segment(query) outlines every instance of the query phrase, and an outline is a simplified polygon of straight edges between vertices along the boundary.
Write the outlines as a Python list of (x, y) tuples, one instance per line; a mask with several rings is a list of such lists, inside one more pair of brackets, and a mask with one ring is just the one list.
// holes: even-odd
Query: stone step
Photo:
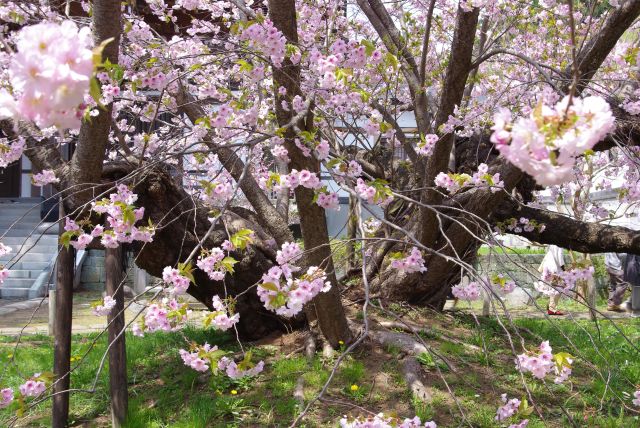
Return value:
[(47, 245), (38, 243), (34, 245), (35, 244), (20, 246), (12, 246), (12, 250), (9, 256), (13, 256), (28, 253), (54, 254), (58, 251), (58, 245)]
[(15, 269), (20, 270), (26, 270), (38, 272), (48, 267), (50, 263), (49, 261), (45, 262), (31, 261), (33, 262), (27, 261), (22, 261), (22, 260), (11, 266), (11, 270)]
[(4, 283), (0, 287), (0, 288), (4, 289), (11, 288), (30, 288), (34, 281), (34, 278), (8, 278), (4, 280)]
[(0, 242), (13, 248), (16, 248), (24, 244), (27, 245), (40, 244), (53, 245), (57, 245), (58, 241), (58, 236), (54, 235), (44, 234), (46, 235), (34, 236), (28, 238), (22, 237), (6, 237), (0, 238)]
[(42, 253), (26, 252), (28, 253), (22, 254), (15, 258), (10, 254), (0, 257), (0, 262), (5, 264), (13, 260), (17, 262), (49, 262), (55, 255), (55, 253)]
[(30, 298), (29, 295), (30, 288), (5, 288), (0, 285), (0, 298), (5, 299), (9, 299), (24, 300)]
[(0, 232), (1, 230), (0, 236), (18, 236), (29, 237), (33, 235), (37, 236), (41, 234), (49, 235), (54, 234), (58, 234), (58, 226), (50, 223), (45, 223), (41, 224), (34, 224), (30, 225), (24, 224), (19, 224), (13, 227), (0, 227)]
[(35, 278), (40, 274), (41, 270), (31, 270), (15, 269), (13, 268), (9, 270), (9, 278), (30, 278), (34, 279)]

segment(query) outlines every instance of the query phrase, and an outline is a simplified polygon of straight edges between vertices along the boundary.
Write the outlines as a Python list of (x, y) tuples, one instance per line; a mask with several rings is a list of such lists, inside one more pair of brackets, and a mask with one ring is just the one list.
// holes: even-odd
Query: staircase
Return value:
[(46, 294), (52, 270), (57, 253), (58, 229), (56, 223), (42, 223), (40, 219), (40, 198), (22, 198), (15, 200), (0, 200), (0, 242), (11, 247), (13, 252), (0, 257), (0, 264), (9, 269), (9, 276), (0, 287), (0, 299), (30, 299), (42, 297)]

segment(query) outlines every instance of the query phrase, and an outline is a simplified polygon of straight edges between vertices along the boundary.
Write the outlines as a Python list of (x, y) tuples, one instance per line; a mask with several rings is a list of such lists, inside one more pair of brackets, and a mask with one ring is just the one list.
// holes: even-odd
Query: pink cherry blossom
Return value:
[(115, 299), (108, 295), (107, 294), (104, 298), (102, 303), (98, 304), (92, 308), (92, 313), (97, 316), (105, 316), (109, 315), (117, 303)]

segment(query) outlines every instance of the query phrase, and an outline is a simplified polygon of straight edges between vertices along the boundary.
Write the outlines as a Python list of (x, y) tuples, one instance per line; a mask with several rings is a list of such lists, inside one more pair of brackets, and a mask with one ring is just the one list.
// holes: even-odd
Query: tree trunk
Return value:
[(117, 302), (107, 318), (109, 323), (108, 332), (108, 338), (110, 346), (109, 356), (110, 396), (111, 402), (112, 426), (117, 428), (123, 425), (127, 416), (128, 402), (127, 382), (125, 328), (124, 297), (124, 272), (122, 260), (123, 252), (122, 246), (105, 249), (105, 256), (106, 294), (112, 297)]
[[(52, 428), (62, 428), (68, 426), (69, 404), (69, 395), (68, 391), (70, 387), (70, 368), (72, 321), (74, 262), (73, 247), (65, 248), (61, 246), (56, 262), (56, 279), (54, 331), (54, 376), (52, 416)], [(61, 200), (60, 205), (60, 233), (64, 232), (64, 208)]]
[[(305, 247), (305, 267), (319, 266), (324, 269), (333, 287), (328, 292), (318, 294), (310, 304), (306, 312), (312, 312), (317, 317), (320, 329), (332, 347), (337, 348), (340, 340), (348, 344), (352, 337), (343, 308), (332, 258), (324, 209), (313, 202), (314, 194), (313, 190), (300, 186), (294, 189)], [(287, 89), (286, 95), (282, 95), (276, 90), (274, 107), (279, 126), (284, 126), (294, 119), (293, 112), (282, 107), (282, 102), (286, 101), (290, 106), (294, 96), (301, 95), (300, 86), (300, 69), (286, 57), (281, 68), (273, 69), (274, 87), (283, 87)], [(282, 32), (289, 42), (297, 44), (298, 39), (295, 4), (295, 0), (269, 0), (269, 16), (276, 28)], [(294, 142), (295, 131), (288, 126), (285, 136), (286, 147), (291, 158), (291, 167), (299, 170), (306, 169), (313, 173), (320, 174), (320, 164), (315, 158), (305, 156)], [(305, 121), (301, 120), (299, 124), (301, 129), (311, 130), (313, 126), (313, 115), (309, 113)]]

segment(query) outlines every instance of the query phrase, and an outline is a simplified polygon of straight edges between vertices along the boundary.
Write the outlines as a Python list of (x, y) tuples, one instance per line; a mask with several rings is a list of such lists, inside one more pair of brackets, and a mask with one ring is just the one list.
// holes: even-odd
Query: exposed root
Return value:
[(323, 357), (329, 359), (333, 358), (335, 356), (335, 352), (331, 345), (326, 341), (323, 341), (322, 350)]
[(415, 357), (407, 356), (402, 360), (403, 364), (403, 373), (408, 386), (414, 397), (419, 399), (424, 402), (431, 402), (432, 395), (428, 388), (424, 386), (423, 382), (421, 381), (422, 367)]
[(299, 403), (300, 408), (304, 408), (304, 380), (303, 376), (299, 376), (297, 380), (295, 389), (294, 390), (293, 395), (294, 399)]
[(309, 331), (305, 338), (304, 349), (305, 355), (308, 360), (309, 360), (313, 359), (316, 353), (317, 346), (315, 334), (311, 331)]
[[(432, 333), (434, 332), (425, 327), (408, 321), (380, 321), (379, 325), (385, 328), (401, 330), (405, 332), (410, 334), (414, 334), (422, 332), (427, 333)], [(475, 345), (469, 344), (460, 340), (445, 334), (446, 340), (453, 343), (458, 344), (464, 347), (468, 350), (474, 352), (479, 352), (483, 350)]]
[(422, 353), (429, 353), (429, 350), (422, 344), (417, 341), (407, 334), (403, 333), (380, 330), (372, 330), (368, 332), (370, 337), (384, 346), (389, 346), (397, 348), (407, 354), (410, 354), (416, 356)]

